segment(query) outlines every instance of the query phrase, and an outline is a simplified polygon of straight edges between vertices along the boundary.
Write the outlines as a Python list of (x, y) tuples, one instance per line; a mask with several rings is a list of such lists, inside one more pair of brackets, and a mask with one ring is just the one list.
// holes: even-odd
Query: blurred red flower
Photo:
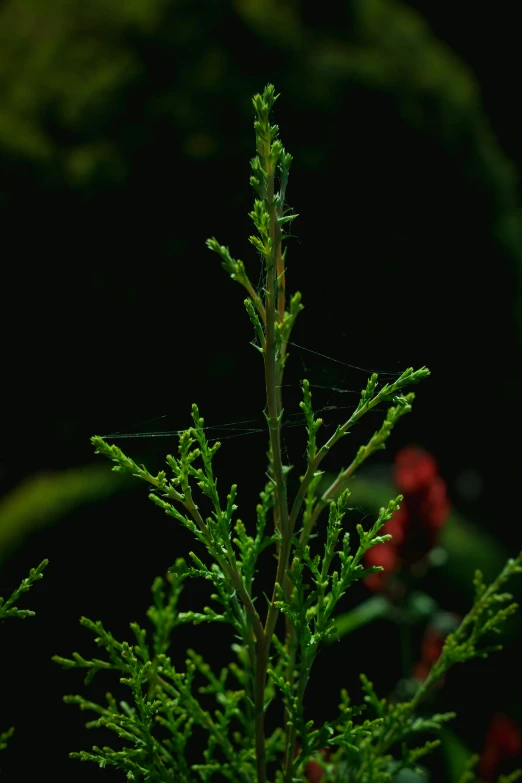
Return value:
[(413, 670), (413, 677), (420, 680), (426, 679), (434, 663), (438, 660), (443, 648), (446, 635), (437, 627), (429, 624), (424, 633), (421, 651), (421, 658), (415, 666)]
[(364, 581), (368, 588), (374, 592), (380, 592), (389, 576), (393, 572), (399, 567), (400, 563), (396, 550), (391, 541), (386, 542), (375, 546), (366, 552), (365, 557), (365, 567), (382, 566), (385, 570), (368, 575)]
[(486, 736), (479, 767), (479, 774), (482, 779), (488, 782), (492, 780), (499, 764), (506, 757), (514, 758), (522, 752), (522, 734), (518, 726), (513, 720), (503, 713), (495, 713), (492, 718)]
[[(324, 772), (318, 762), (312, 760), (305, 765), (304, 771), (306, 779), (310, 783), (321, 783), (324, 773)], [(323, 757), (324, 761), (329, 761), (331, 754), (331, 748), (322, 748), (319, 754)], [(299, 744), (295, 747), (294, 757), (299, 752), (300, 748)]]
[(436, 462), (433, 456), (427, 452), (419, 448), (410, 446), (404, 448), (397, 453), (394, 462), (394, 477), (396, 485), (401, 493), (412, 496), (424, 493), (430, 486), (433, 479), (437, 477), (438, 471)]
[(370, 549), (365, 556), (365, 566), (382, 565), (386, 570), (369, 576), (364, 580), (370, 590), (377, 592), (383, 589), (391, 573), (400, 569), (402, 564), (410, 565), (419, 561), (434, 547), (441, 529), (448, 517), (450, 506), (444, 481), (438, 474), (437, 464), (433, 456), (419, 447), (410, 446), (398, 451), (394, 461), (394, 480), (397, 488), (404, 498), (400, 508), (382, 529), (382, 534), (392, 534), (391, 540)]

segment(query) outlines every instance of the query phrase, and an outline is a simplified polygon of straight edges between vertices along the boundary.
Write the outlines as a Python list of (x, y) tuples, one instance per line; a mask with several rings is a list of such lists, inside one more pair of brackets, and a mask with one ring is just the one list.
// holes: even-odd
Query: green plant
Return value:
[[(312, 758), (324, 768), (324, 781), (368, 783), (397, 780), (404, 768), (417, 769), (419, 760), (437, 745), (437, 739), (415, 746), (415, 736), (441, 728), (454, 713), (421, 717), (416, 710), (421, 700), (452, 665), (499, 648), (481, 642), (491, 632), (497, 632), (516, 607), (508, 593), (500, 592), (508, 577), (522, 571), (522, 555), (508, 563), (488, 588), (477, 571), (474, 605), (459, 627), (447, 637), (440, 657), (409, 701), (380, 700), (367, 676), (360, 677), (370, 717), (358, 719), (365, 707), (352, 706), (346, 690), (342, 690), (338, 715), (318, 728), (303, 709), (306, 687), (320, 645), (335, 634), (335, 609), (351, 583), (383, 569), (363, 566), (364, 554), (391, 537), (380, 532), (400, 506), (401, 495), (382, 507), (369, 529), (356, 525), (357, 541), (353, 544), (344, 520), (349, 510), (349, 482), (356, 469), (375, 452), (383, 448), (397, 421), (411, 410), (414, 394), (404, 390), (428, 376), (428, 368), (407, 369), (393, 382), (379, 386), (378, 374), (372, 374), (352, 415), (320, 446), (316, 439), (322, 421), (314, 415), (310, 384), (304, 379), (301, 405), (307, 434), (306, 467), (291, 503), (288, 488), (289, 466), (283, 464), (281, 444), (282, 382), (291, 330), (302, 308), (300, 293), (291, 296), (287, 310), (285, 230), (296, 217), (285, 205), (291, 156), (285, 152), (270, 117), (276, 96), (272, 85), (254, 97), (256, 146), (250, 181), (257, 195), (250, 216), (258, 233), (249, 238), (261, 257), (266, 282), (259, 294), (250, 281), (244, 265), (213, 237), (206, 244), (220, 256), (223, 267), (249, 293), (245, 305), (264, 364), (269, 452), (268, 481), (260, 494), (255, 524), (234, 519), (237, 487), (233, 485), (224, 501), (219, 493), (212, 462), (220, 443), (209, 444), (197, 405), (192, 406), (193, 426), (179, 434), (179, 456), (166, 456), (170, 475), (161, 470), (156, 476), (98, 436), (91, 438), (97, 452), (116, 462), (114, 470), (134, 475), (152, 486), (151, 500), (176, 521), (190, 530), (200, 545), (199, 553), (189, 552), (190, 565), (179, 557), (166, 580), (156, 579), (148, 616), (153, 628), (150, 643), (143, 628), (132, 622), (133, 642), (120, 642), (99, 623), (82, 617), (81, 623), (95, 634), (96, 643), (105, 650), (105, 658), (86, 659), (76, 652), (71, 658), (54, 657), (63, 667), (87, 670), (86, 684), (102, 669), (118, 672), (132, 699), (118, 702), (110, 693), (104, 706), (78, 696), (67, 696), (65, 700), (97, 715), (88, 725), (112, 730), (119, 739), (115, 748), (95, 746), (72, 756), (123, 770), (129, 780), (167, 782), (224, 779), (247, 783), (302, 781)], [(175, 668), (168, 654), (175, 628), (184, 624), (205, 622), (231, 625), (236, 640), (232, 647), (237, 659), (218, 674), (198, 653), (188, 649), (185, 671)], [(382, 404), (389, 406), (382, 425), (324, 491), (318, 494), (323, 459), (366, 413)], [(207, 606), (201, 611), (179, 612), (178, 601), (186, 580), (195, 576), (211, 582), (215, 608)], [(257, 560), (266, 549), (274, 549), (278, 563), (268, 608), (255, 596)], [(324, 551), (312, 552), (311, 535), (323, 510), (328, 510)], [(192, 733), (206, 738), (198, 764), (186, 760)], [(267, 735), (264, 714), (280, 705), (279, 726)], [(200, 510), (196, 493), (203, 495), (211, 513)], [(318, 760), (318, 753), (327, 747), (331, 758)], [(216, 708), (206, 709), (207, 696), (215, 698)], [(399, 745), (399, 756), (389, 752)], [(277, 621), (284, 617), (284, 630)]]
[[(15, 617), (19, 619), (24, 619), (31, 616), (34, 616), (35, 612), (27, 609), (18, 609), (16, 603), (24, 593), (31, 589), (34, 583), (42, 578), (44, 569), (48, 564), (48, 560), (44, 559), (37, 567), (30, 570), (28, 577), (24, 578), (18, 588), (13, 591), (10, 597), (6, 600), (0, 596), (0, 621), (9, 618)], [(6, 749), (7, 742), (14, 732), (14, 727), (0, 733), (0, 750)]]

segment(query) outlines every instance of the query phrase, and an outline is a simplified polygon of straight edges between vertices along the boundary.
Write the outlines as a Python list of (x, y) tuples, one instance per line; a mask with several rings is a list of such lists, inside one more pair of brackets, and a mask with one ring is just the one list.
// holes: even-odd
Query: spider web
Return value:
[[(357, 405), (368, 378), (374, 372), (378, 372), (380, 382), (392, 381), (400, 376), (402, 369), (397, 371), (369, 369), (352, 364), (296, 343), (289, 340), (288, 344), (292, 349), (292, 359), (298, 357), (302, 369), (298, 374), (295, 367), (292, 373), (300, 378), (308, 378), (312, 390), (315, 415), (323, 419), (322, 430), (327, 430), (346, 421)], [(158, 416), (140, 421), (125, 428), (102, 435), (103, 438), (112, 440), (170, 438), (180, 435), (187, 428), (177, 429), (167, 428), (173, 417), (166, 413)], [(218, 423), (210, 423), (204, 427), (209, 442), (249, 437), (260, 433), (267, 435), (266, 422), (261, 411), (257, 416)], [(285, 410), (294, 411), (284, 415), (282, 426), (282, 437), (290, 430), (304, 425), (305, 419), (299, 405), (302, 395), (300, 380), (296, 379), (282, 385)], [(384, 410), (378, 407), (373, 410), (377, 412)]]

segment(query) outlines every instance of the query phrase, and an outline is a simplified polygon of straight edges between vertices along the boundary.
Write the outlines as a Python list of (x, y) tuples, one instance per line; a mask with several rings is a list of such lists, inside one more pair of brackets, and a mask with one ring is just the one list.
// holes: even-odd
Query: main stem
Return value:
[[(266, 208), (270, 216), (269, 234), (271, 245), (270, 256), (267, 260), (266, 311), (266, 336), (264, 348), (264, 358), (267, 410), (275, 494), (276, 527), (282, 538), (279, 551), (276, 582), (282, 586), (290, 554), (290, 538), (288, 528), (288, 504), (281, 452), (281, 437), (280, 433), (282, 409), (281, 394), (282, 363), (276, 336), (276, 321), (282, 322), (284, 315), (284, 283), (281, 277), (283, 266), (281, 247), (281, 232), (278, 222), (277, 208), (274, 203), (274, 186), (275, 164), (270, 161), (270, 141), (267, 140), (263, 157), (267, 173)], [(267, 670), (272, 639), (278, 615), (276, 605), (277, 595), (275, 586), (265, 625), (263, 643), (256, 646), (255, 726), (256, 742), (256, 759), (258, 783), (266, 783), (266, 758), (264, 724), (264, 699)]]

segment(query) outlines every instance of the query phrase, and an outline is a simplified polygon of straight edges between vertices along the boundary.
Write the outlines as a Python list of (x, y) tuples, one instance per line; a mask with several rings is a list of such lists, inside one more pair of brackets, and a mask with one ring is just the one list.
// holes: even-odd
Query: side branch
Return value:
[[(299, 514), (310, 484), (325, 457), (336, 442), (349, 433), (350, 428), (368, 412), (382, 402), (390, 400), (398, 403), (398, 408), (404, 408), (404, 412), (409, 411), (411, 399), (397, 395), (405, 386), (418, 382), (429, 375), (429, 368), (423, 367), (416, 371), (411, 368), (407, 369), (393, 384), (387, 384), (373, 397), (377, 384), (377, 375), (373, 374), (369, 380), (366, 388), (363, 392), (358, 406), (352, 415), (343, 425), (339, 427), (327, 442), (321, 447), (312, 463), (308, 467), (297, 493), (290, 513), (289, 524), (290, 535), (292, 534)], [(355, 460), (356, 464), (353, 469), (361, 463), (361, 449)]]

